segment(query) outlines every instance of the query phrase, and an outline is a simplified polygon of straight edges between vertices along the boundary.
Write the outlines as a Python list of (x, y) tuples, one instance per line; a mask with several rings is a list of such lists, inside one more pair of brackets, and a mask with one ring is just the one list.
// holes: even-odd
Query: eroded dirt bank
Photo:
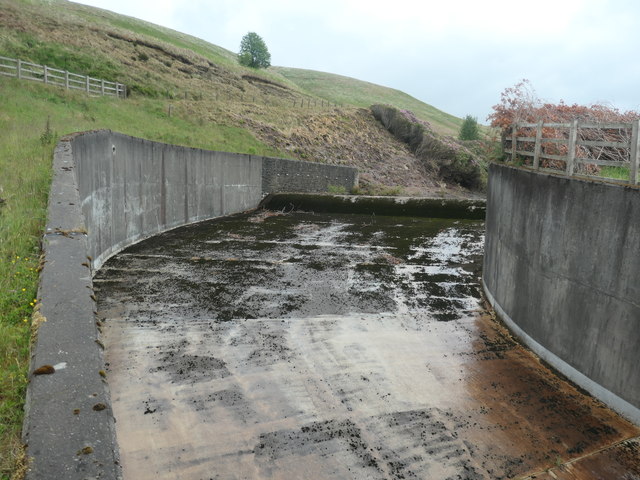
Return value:
[(541, 478), (640, 478), (637, 437), (640, 430), (555, 376), (519, 345), (481, 308), (479, 290), (483, 227), (482, 222), (367, 216), (260, 212), (178, 229), (134, 246), (106, 263), (95, 279), (104, 331), (111, 391), (125, 479), (290, 479), (294, 478), (333, 479), (492, 479), (522, 477)]

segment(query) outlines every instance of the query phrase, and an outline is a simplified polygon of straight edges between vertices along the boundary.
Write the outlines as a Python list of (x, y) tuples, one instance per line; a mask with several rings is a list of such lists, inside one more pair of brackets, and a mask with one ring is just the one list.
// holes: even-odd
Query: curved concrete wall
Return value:
[(89, 247), (96, 269), (112, 254), (141, 239), (181, 225), (256, 208), (264, 194), (275, 192), (326, 192), (329, 185), (342, 186), (348, 191), (357, 184), (357, 168), (224, 152), (208, 151), (153, 142), (108, 131), (98, 131), (79, 136), (73, 140), (73, 154), (83, 214), (87, 225), (91, 226)]
[(549, 175), (492, 164), (489, 176), (483, 280), (487, 297), (508, 325), (539, 355), (575, 382), (636, 423), (640, 423), (640, 370), (637, 365), (640, 353), (640, 189)]
[[(118, 451), (100, 338), (100, 329), (92, 287), (92, 271), (117, 251), (144, 238), (181, 225), (256, 208), (266, 192), (294, 190), (323, 191), (329, 183), (351, 189), (357, 181), (357, 169), (187, 148), (147, 141), (108, 131), (97, 131), (70, 136), (59, 143), (54, 154), (53, 178), (49, 200), (48, 221), (43, 239), (44, 265), (40, 277), (39, 310), (33, 317), (39, 327), (31, 358), (31, 375), (27, 396), (23, 437), (30, 463), (27, 478), (65, 480), (96, 478), (107, 480), (119, 478)], [(36, 375), (35, 370), (42, 366), (54, 367), (52, 374)]]
[(181, 225), (255, 208), (262, 198), (262, 157), (210, 151), (174, 146), (135, 138), (107, 131), (81, 135), (73, 141), (73, 153), (82, 209), (89, 232), (89, 249), (96, 268), (115, 252), (141, 239)]

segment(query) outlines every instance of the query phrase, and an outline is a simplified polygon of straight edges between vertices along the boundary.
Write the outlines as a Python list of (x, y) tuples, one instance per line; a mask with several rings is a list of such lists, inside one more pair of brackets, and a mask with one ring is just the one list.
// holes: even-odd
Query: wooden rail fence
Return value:
[(36, 81), (71, 89), (84, 90), (87, 94), (100, 95), (108, 95), (126, 98), (126, 85), (108, 81), (53, 68), (45, 65), (40, 65), (16, 59), (0, 56), (0, 75), (26, 80)]
[[(611, 166), (627, 168), (629, 172), (628, 183), (635, 185), (639, 184), (640, 128), (640, 119), (630, 123), (582, 123), (575, 120), (570, 123), (517, 123), (512, 126), (512, 135), (506, 139), (511, 141), (511, 159), (515, 162), (518, 156), (532, 158), (532, 167), (536, 170), (552, 172), (563, 172), (570, 177), (587, 171), (589, 166)], [(611, 180), (611, 178), (588, 174), (589, 178), (594, 178)]]

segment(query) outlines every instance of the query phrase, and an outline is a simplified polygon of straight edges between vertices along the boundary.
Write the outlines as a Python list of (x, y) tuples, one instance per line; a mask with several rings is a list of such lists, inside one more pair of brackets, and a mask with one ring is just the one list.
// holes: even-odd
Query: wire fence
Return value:
[(35, 81), (62, 87), (69, 89), (82, 90), (91, 95), (107, 95), (125, 98), (127, 94), (126, 85), (115, 82), (108, 81), (53, 68), (45, 65), (36, 64), (18, 59), (9, 58), (0, 56), (0, 75), (25, 80)]

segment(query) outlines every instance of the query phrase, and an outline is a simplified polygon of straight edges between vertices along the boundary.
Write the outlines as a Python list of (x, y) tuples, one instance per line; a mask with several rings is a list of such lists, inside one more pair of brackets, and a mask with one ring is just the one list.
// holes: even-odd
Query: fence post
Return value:
[(44, 67), (44, 75), (43, 80), (45, 84), (48, 84), (48, 68), (45, 64)]
[(67, 71), (64, 72), (65, 76), (64, 75), (65, 83), (65, 88), (68, 89), (69, 89), (69, 72)]
[(17, 62), (17, 78), (20, 79), (22, 78), (22, 73), (21, 71), (22, 67), (22, 63), (20, 59), (18, 59)]
[(105, 81), (103, 80), (101, 80), (101, 95), (104, 96), (105, 94)]
[(90, 83), (89, 76), (87, 76), (85, 77), (86, 81), (86, 92), (89, 93), (90, 93)]
[(512, 129), (512, 138), (511, 151), (512, 149), (511, 156), (511, 162), (515, 162), (516, 158), (517, 142), (517, 123), (514, 123)]
[(566, 165), (566, 174), (569, 176), (573, 176), (574, 172), (575, 152), (577, 139), (578, 121), (577, 119), (574, 119), (571, 124), (570, 129), (568, 143), (568, 147)]
[(630, 163), (629, 182), (634, 185), (637, 185), (639, 182), (639, 172), (640, 166), (639, 162), (640, 152), (640, 137), (639, 133), (640, 127), (640, 119), (635, 119), (632, 124), (632, 136), (631, 140)]
[(533, 166), (535, 170), (539, 170), (539, 163), (541, 151), (541, 144), (542, 134), (543, 122), (544, 121), (540, 120), (537, 125), (536, 132), (536, 137), (534, 155)]

